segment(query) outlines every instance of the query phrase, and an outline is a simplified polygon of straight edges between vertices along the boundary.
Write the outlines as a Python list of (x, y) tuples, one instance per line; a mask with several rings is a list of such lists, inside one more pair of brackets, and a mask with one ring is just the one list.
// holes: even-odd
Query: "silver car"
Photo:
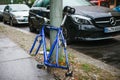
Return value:
[(3, 22), (5, 23), (10, 22), (8, 23), (12, 26), (16, 24), (28, 24), (28, 20), (29, 10), (30, 9), (27, 5), (23, 4), (8, 4), (5, 8), (3, 14)]
[(0, 18), (1, 22), (3, 18), (3, 12), (6, 5), (0, 5)]

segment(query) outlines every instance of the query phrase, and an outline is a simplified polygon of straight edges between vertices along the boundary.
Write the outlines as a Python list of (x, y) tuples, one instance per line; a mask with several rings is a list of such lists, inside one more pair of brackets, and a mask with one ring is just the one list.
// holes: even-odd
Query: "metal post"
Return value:
[[(60, 27), (62, 20), (62, 11), (63, 9), (62, 4), (62, 0), (50, 0), (50, 6), (51, 4), (50, 9), (50, 24), (56, 27)], [(56, 32), (54, 31), (50, 31), (50, 44), (52, 45), (53, 42), (55, 38), (56, 34)], [(53, 54), (51, 59), (53, 60), (51, 61), (55, 61), (55, 54), (56, 50), (54, 50)]]

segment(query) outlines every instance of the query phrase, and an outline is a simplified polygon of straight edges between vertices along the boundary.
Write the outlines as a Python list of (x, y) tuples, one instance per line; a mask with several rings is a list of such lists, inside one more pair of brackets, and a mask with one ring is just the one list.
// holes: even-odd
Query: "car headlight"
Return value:
[(14, 16), (17, 18), (24, 18), (21, 16)]
[(24, 18), (21, 16), (15, 16), (14, 14), (13, 18), (17, 19), (18, 18)]
[(91, 18), (86, 17), (79, 15), (71, 15), (73, 20), (79, 25), (79, 28), (77, 29), (82, 30), (90, 30), (93, 29), (91, 30), (96, 29), (92, 22), (91, 23)]
[(81, 24), (89, 25), (92, 24), (90, 20), (92, 19), (85, 17), (78, 15), (72, 15), (72, 18), (76, 23)]

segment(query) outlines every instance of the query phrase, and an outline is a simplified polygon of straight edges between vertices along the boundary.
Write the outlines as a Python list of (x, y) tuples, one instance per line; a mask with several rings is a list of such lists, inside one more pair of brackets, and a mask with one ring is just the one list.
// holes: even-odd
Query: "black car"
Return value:
[(6, 5), (0, 5), (0, 21), (4, 20), (3, 19), (3, 12)]
[[(109, 8), (96, 6), (92, 4), (87, 0), (63, 0), (63, 10), (65, 6), (69, 6), (75, 9), (75, 14), (68, 15), (63, 28), (63, 31), (68, 42), (70, 42), (74, 40), (99, 40), (112, 38), (112, 37), (120, 34), (120, 13), (116, 12)], [(36, 0), (31, 8), (29, 12), (29, 27), (32, 32), (36, 31), (40, 29), (42, 23), (41, 19), (36, 16), (38, 15), (42, 17), (45, 17), (49, 19), (50, 17), (49, 13), (50, 13), (48, 6), (50, 6), (49, 4), (49, 0)]]

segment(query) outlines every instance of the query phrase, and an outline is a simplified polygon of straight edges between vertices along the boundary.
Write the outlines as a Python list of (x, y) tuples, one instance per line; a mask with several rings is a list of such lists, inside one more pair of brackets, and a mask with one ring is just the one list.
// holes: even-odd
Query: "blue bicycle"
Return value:
[[(72, 70), (71, 73), (69, 67), (68, 56), (66, 47), (67, 45), (66, 44), (66, 40), (64, 38), (62, 30), (62, 27), (56, 28), (58, 27), (48, 26), (46, 27), (47, 19), (43, 18), (44, 19), (44, 23), (40, 32), (36, 37), (32, 46), (30, 50), (30, 54), (31, 54), (35, 46), (37, 41), (38, 41), (39, 38), (41, 38), (39, 42), (39, 44), (35, 53), (35, 55), (37, 55), (39, 50), (40, 50), (41, 46), (43, 47), (44, 61), (44, 65), (48, 67), (52, 67), (66, 69), (68, 70), (68, 73), (66, 73), (66, 76), (72, 76)], [(49, 54), (47, 53), (46, 46), (45, 31), (44, 32), (45, 28), (47, 28), (50, 30), (53, 30), (57, 32), (56, 35), (55, 39), (50, 49)], [(65, 65), (60, 65), (59, 62), (59, 49), (61, 45), (64, 49), (65, 61)], [(51, 57), (53, 53), (54, 49), (56, 49), (55, 62), (53, 62), (51, 61)], [(64, 17), (61, 25), (63, 25), (67, 17), (67, 13)], [(43, 66), (43, 65), (40, 64), (36, 66), (40, 67), (39, 68)], [(67, 8), (68, 11), (67, 12), (72, 8), (68, 7)], [(41, 17), (39, 16), (38, 16), (36, 17)]]

